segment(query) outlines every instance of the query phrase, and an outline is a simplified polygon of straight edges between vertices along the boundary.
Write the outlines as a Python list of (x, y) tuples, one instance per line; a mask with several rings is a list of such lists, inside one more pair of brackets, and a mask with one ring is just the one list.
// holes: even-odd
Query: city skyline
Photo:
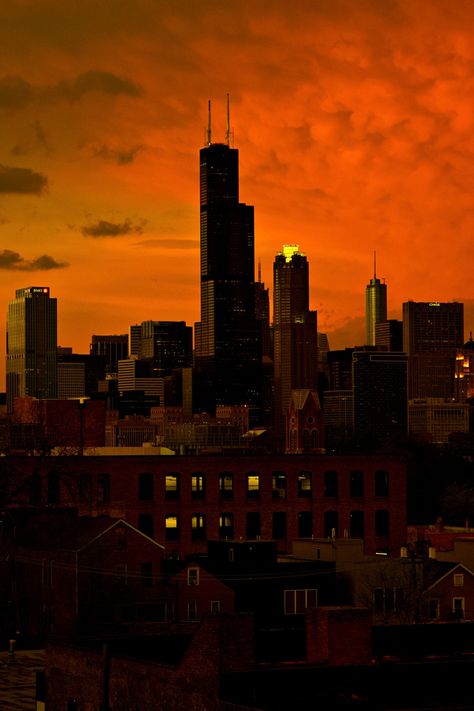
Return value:
[[(0, 146), (0, 296), (5, 308), (17, 288), (47, 284), (58, 301), (58, 343), (88, 353), (92, 333), (126, 333), (130, 325), (147, 320), (185, 320), (190, 326), (199, 320), (199, 150), (204, 145), (208, 98), (213, 100), (213, 141), (225, 142), (225, 96), (229, 92), (234, 146), (240, 150), (240, 200), (255, 206), (255, 255), (262, 265), (262, 278), (270, 289), (273, 256), (283, 243), (299, 243), (311, 266), (310, 307), (317, 311), (320, 330), (328, 333), (331, 349), (364, 342), (365, 286), (370, 276), (373, 251), (378, 250), (378, 272), (388, 286), (388, 318), (400, 318), (403, 301), (459, 301), (465, 304), (465, 338), (474, 327), (474, 293), (469, 274), (472, 233), (472, 117), (468, 102), (473, 46), (470, 32), (474, 8), (465, 4), (431, 3), (303, 2), (289, 12), (285, 3), (183, 4), (142, 2), (116, 8), (115, 14), (86, 1), (76, 10), (54, 1), (12, 3), (3, 11), (1, 26), (3, 69), (0, 79), (0, 111), (4, 125)], [(5, 354), (5, 315), (0, 322), (0, 336)], [(4, 382), (4, 356), (0, 357), (0, 379)]]

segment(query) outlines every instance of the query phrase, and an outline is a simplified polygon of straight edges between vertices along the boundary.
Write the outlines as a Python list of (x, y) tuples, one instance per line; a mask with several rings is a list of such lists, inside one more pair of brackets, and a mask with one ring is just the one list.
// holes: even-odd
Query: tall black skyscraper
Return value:
[(57, 374), (56, 370), (57, 336), (57, 299), (50, 297), (49, 287), (31, 287), (16, 290), (15, 300), (9, 301), (7, 319), (6, 369), (7, 401), (8, 411), (12, 413), (14, 396), (29, 396), (41, 399), (57, 397)]
[(200, 233), (201, 255), (201, 320), (196, 326), (196, 365), (207, 380), (201, 405), (212, 411), (216, 405), (249, 404), (252, 424), (258, 423), (261, 407), (261, 348), (260, 327), (256, 317), (254, 273), (254, 207), (239, 202), (238, 150), (230, 146), (229, 114), (227, 114), (226, 143), (211, 143), (210, 107), (206, 146), (200, 150)]

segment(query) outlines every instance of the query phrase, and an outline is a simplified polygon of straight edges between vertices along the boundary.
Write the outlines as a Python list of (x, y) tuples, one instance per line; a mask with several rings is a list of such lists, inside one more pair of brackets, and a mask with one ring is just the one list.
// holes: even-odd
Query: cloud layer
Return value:
[(56, 269), (61, 269), (70, 266), (65, 262), (57, 262), (52, 256), (45, 254), (31, 260), (26, 260), (17, 252), (6, 249), (0, 252), (0, 269), (6, 270), (29, 271), (48, 271)]

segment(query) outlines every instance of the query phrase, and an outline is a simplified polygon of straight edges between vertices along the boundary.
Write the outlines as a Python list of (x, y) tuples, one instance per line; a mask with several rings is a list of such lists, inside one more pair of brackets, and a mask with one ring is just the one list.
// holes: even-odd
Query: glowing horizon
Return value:
[[(472, 283), (473, 187), (473, 37), (474, 5), (467, 3), (360, 0), (301, 0), (289, 12), (287, 2), (203, 0), (200, 4), (144, 0), (107, 7), (85, 0), (78, 7), (55, 0), (14, 0), (0, 11), (1, 54), (0, 105), (3, 127), (0, 142), (0, 294), (4, 315), (0, 323), (0, 390), (4, 390), (5, 314), (17, 288), (46, 283), (58, 301), (58, 343), (88, 353), (92, 333), (127, 333), (130, 325), (147, 320), (183, 320), (192, 326), (199, 318), (199, 149), (205, 144), (209, 98), (213, 109), (212, 142), (231, 140), (240, 153), (240, 200), (255, 207), (255, 256), (262, 266), (262, 279), (272, 292), (272, 264), (282, 244), (299, 244), (310, 265), (311, 308), (317, 310), (319, 329), (328, 335), (331, 349), (365, 342), (365, 288), (373, 272), (373, 253), (377, 250), (377, 270), (387, 285), (389, 318), (400, 318), (403, 301), (459, 301), (465, 304), (465, 339), (474, 328), (474, 287)], [(229, 93), (231, 125), (227, 126)]]

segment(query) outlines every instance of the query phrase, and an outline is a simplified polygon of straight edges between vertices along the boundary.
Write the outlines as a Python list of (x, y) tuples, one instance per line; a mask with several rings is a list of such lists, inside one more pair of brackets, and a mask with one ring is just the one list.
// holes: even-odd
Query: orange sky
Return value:
[(230, 93), (235, 145), (240, 151), (241, 201), (255, 205), (256, 257), (261, 259), (264, 282), (271, 287), (273, 258), (283, 243), (298, 243), (310, 262), (311, 306), (319, 311), (319, 329), (328, 333), (332, 349), (364, 342), (364, 289), (372, 274), (373, 250), (377, 250), (378, 276), (387, 279), (389, 316), (400, 319), (403, 300), (464, 301), (466, 338), (474, 327), (473, 257), (474, 211), (473, 189), (474, 3), (469, 0), (237, 0), (12, 0), (0, 6), (0, 300), (3, 314), (0, 324), (0, 390), (4, 383), (4, 333), (6, 306), (18, 287), (46, 284), (58, 299), (59, 343), (87, 353), (91, 334), (127, 332), (129, 325), (147, 319), (196, 321), (199, 317), (199, 150), (204, 140), (208, 98), (213, 101), (213, 139), (224, 140), (226, 92)]

